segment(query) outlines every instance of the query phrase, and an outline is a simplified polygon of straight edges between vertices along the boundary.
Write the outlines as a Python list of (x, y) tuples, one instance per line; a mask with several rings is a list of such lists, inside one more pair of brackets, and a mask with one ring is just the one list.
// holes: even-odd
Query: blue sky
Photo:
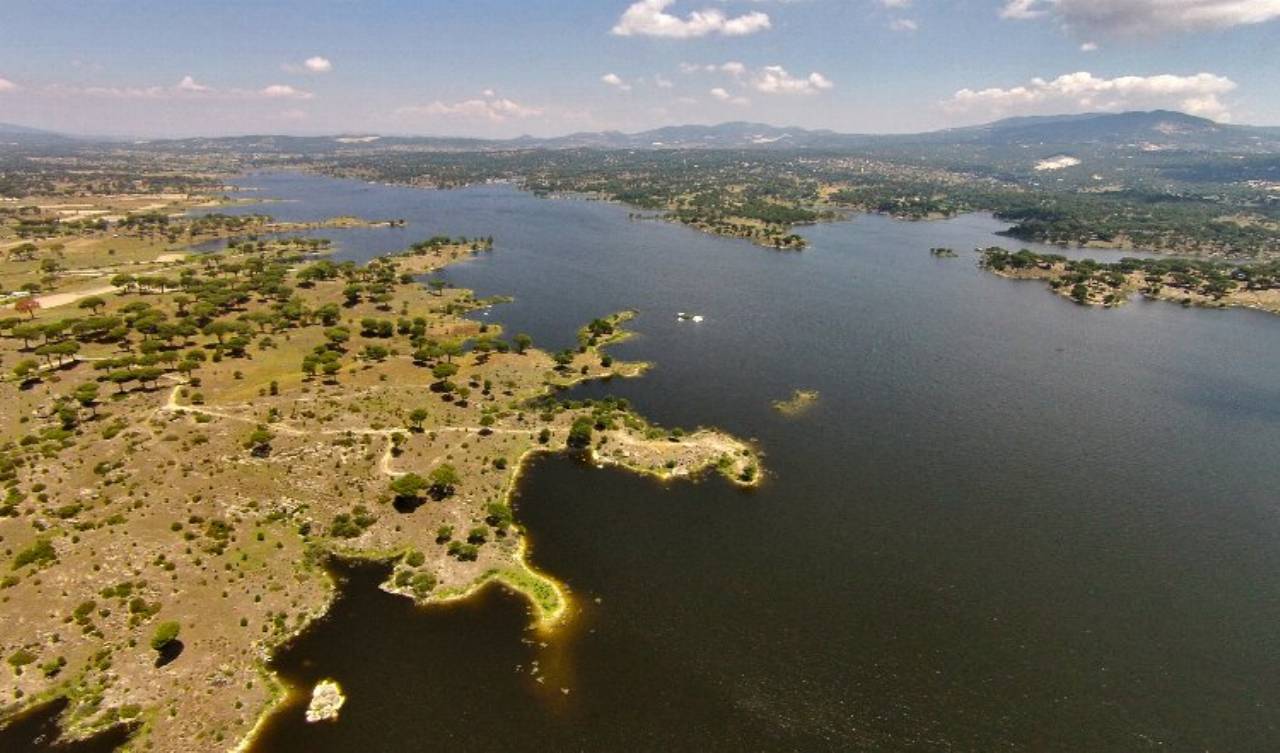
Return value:
[(1280, 125), (1280, 0), (638, 0), (165, 0), (5, 0), (0, 9), (0, 121), (73, 132), (141, 136), (362, 132), (502, 136), (610, 129), (630, 131), (668, 124), (748, 120), (856, 132), (902, 132), (976, 123), (1010, 115), (1166, 107), (1236, 122)]

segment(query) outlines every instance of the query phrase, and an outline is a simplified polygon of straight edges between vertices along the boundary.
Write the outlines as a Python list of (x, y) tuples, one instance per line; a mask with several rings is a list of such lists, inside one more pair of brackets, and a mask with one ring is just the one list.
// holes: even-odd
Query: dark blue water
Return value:
[[(625, 395), (646, 415), (669, 425), (715, 425), (756, 440), (766, 455), (767, 483), (745, 494), (716, 479), (670, 486), (553, 457), (538, 461), (521, 482), (517, 514), (531, 530), (537, 564), (572, 585), (580, 612), (560, 635), (531, 639), (520, 602), (493, 590), (465, 609), (417, 609), (372, 589), (378, 575), (354, 571), (339, 608), (280, 657), (277, 669), (299, 685), (336, 676), (352, 698), (337, 725), (307, 726), (295, 702), (269, 724), (261, 750), (484, 750), (1265, 751), (1275, 749), (1280, 716), (1280, 318), (1251, 311), (1201, 311), (1146, 301), (1107, 311), (1076, 306), (1036, 284), (1002, 280), (979, 270), (969, 248), (1008, 242), (989, 216), (910, 224), (872, 215), (803, 229), (811, 247), (802, 253), (780, 253), (658, 222), (630, 222), (625, 208), (596, 202), (540, 200), (502, 185), (440, 193), (291, 175), (248, 179), (265, 194), (298, 200), (269, 206), (279, 219), (312, 220), (338, 214), (410, 220), (405, 230), (328, 231), (344, 257), (362, 259), (434, 234), (494, 236), (495, 250), (444, 271), (453, 284), (517, 298), (487, 315), (551, 348), (567, 345), (583, 321), (623, 308), (636, 308), (636, 336), (613, 353), (656, 363), (647, 377), (579, 387), (574, 396)], [(769, 406), (798, 387), (822, 394), (811, 413), (787, 419)], [(514, 669), (540, 657), (557, 668), (546, 684)], [(955, 247), (959, 259), (932, 258), (931, 246)], [(677, 311), (702, 314), (702, 323), (676, 322)]]

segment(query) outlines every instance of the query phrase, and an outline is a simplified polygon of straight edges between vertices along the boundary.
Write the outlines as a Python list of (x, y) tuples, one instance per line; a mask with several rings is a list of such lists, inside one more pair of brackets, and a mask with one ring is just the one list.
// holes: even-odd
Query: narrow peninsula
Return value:
[[(461, 598), (496, 581), (529, 597), (533, 622), (549, 630), (565, 617), (568, 597), (551, 574), (538, 573), (524, 560), (525, 536), (508, 502), (521, 467), (533, 453), (568, 451), (667, 479), (714, 471), (745, 487), (760, 481), (758, 457), (749, 445), (715, 430), (685, 432), (653, 426), (621, 401), (563, 402), (556, 393), (578, 381), (641, 374), (645, 365), (616, 361), (603, 348), (624, 338), (628, 312), (602, 317), (582, 328), (578, 347), (549, 354), (529, 338), (464, 316), (492, 303), (430, 276), (447, 263), (491, 250), (491, 240), (437, 237), (362, 265), (325, 258), (325, 242), (274, 236), (230, 243), (224, 251), (159, 258), (170, 239), (109, 237), (107, 230), (84, 228), (74, 250), (37, 243), (31, 257), (60, 260), (45, 288), (73, 293), (59, 299), (23, 296), (0, 311), (1, 425), (9, 441), (0, 448), (0, 542), (6, 559), (0, 585), (0, 647), (9, 677), (0, 687), (3, 717), (54, 699), (67, 699), (62, 720), (71, 738), (125, 724), (137, 749), (223, 751), (242, 743), (284, 692), (265, 665), (275, 648), (326, 612), (335, 590), (323, 566), (332, 557), (380, 560), (393, 566), (383, 588), (425, 603)], [(187, 241), (245, 227), (229, 220), (176, 220), (160, 224)], [(112, 256), (132, 258), (104, 289), (77, 294), (77, 271), (99, 276)], [(321, 690), (317, 719), (336, 713), (341, 694), (329, 687)], [(40, 263), (18, 258), (5, 271), (19, 278)], [(215, 223), (216, 232), (195, 232), (193, 222)]]
[(981, 249), (981, 266), (1005, 278), (1046, 281), (1053, 291), (1082, 305), (1113, 307), (1124, 304), (1134, 295), (1191, 306), (1217, 308), (1244, 307), (1280, 314), (1280, 261), (1235, 263), (1215, 260), (1168, 258), (1149, 259), (1126, 258), (1114, 263), (1101, 263), (1090, 259), (1074, 260), (1055, 254), (1038, 254), (1026, 249), (1015, 252), (996, 247)]

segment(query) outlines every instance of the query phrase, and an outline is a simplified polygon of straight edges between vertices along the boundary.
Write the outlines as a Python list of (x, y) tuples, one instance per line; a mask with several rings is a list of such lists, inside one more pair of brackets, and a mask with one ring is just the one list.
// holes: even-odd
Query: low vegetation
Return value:
[[(680, 432), (651, 426), (620, 401), (565, 403), (556, 392), (581, 380), (641, 374), (645, 365), (613, 361), (602, 348), (625, 337), (626, 311), (589, 322), (573, 350), (548, 355), (530, 340), (462, 316), (494, 302), (419, 277), (492, 246), (488, 239), (435, 238), (362, 266), (326, 258), (322, 240), (237, 239), (222, 250), (114, 273), (109, 291), (0, 311), (0, 458), (0, 546), (7, 561), (0, 589), (0, 652), (9, 660), (0, 690), (0, 714), (61, 695), (71, 701), (64, 719), (72, 735), (138, 718), (137, 745), (156, 750), (224, 750), (246, 735), (275, 695), (261, 664), (273, 648), (326, 610), (332, 590), (322, 566), (331, 555), (395, 561), (385, 588), (423, 602), (455, 598), (496, 580), (529, 595), (534, 620), (550, 625), (564, 612), (566, 596), (552, 579), (529, 568), (523, 560), (523, 534), (507, 502), (518, 468), (530, 453), (575, 448), (600, 460), (665, 477), (717, 471), (741, 485), (759, 480), (752, 449), (716, 431)], [(130, 223), (162, 233), (169, 224), (157, 219)], [(35, 259), (50, 254), (52, 240), (36, 241)], [(0, 261), (1, 273), (29, 261)]]
[(1135, 295), (1179, 303), (1186, 306), (1219, 307), (1240, 306), (1280, 313), (1280, 262), (1233, 263), (1199, 259), (1158, 258), (1150, 259), (1126, 258), (1114, 263), (1102, 263), (1089, 259), (1072, 260), (1060, 255), (1036, 253), (1026, 249), (1015, 252), (993, 247), (982, 250), (982, 265), (996, 274), (1012, 278), (1045, 280), (1053, 291), (1083, 305), (1119, 306)]

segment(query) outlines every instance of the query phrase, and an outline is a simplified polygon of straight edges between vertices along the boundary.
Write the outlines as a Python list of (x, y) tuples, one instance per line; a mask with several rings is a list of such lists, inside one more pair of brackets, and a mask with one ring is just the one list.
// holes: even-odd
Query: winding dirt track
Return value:
[[(328, 429), (317, 431), (301, 430), (283, 423), (275, 423), (270, 426), (273, 431), (294, 436), (304, 436), (317, 434), (338, 435), (347, 434), (381, 436), (385, 438), (386, 445), (379, 463), (379, 468), (384, 474), (393, 478), (405, 474), (405, 471), (396, 471), (391, 467), (394, 447), (393, 435), (403, 431), (398, 429), (355, 428), (351, 429)], [(180, 383), (174, 385), (165, 403), (159, 410), (174, 413), (188, 413), (205, 415), (210, 417), (250, 424), (257, 424), (258, 420), (198, 406), (178, 404), (178, 395), (184, 384)], [(471, 426), (443, 426), (431, 428), (436, 432), (453, 432), (478, 434), (482, 432), (510, 434), (526, 434), (533, 436), (534, 432), (526, 429), (514, 429)], [(439, 462), (438, 458), (433, 465)]]

